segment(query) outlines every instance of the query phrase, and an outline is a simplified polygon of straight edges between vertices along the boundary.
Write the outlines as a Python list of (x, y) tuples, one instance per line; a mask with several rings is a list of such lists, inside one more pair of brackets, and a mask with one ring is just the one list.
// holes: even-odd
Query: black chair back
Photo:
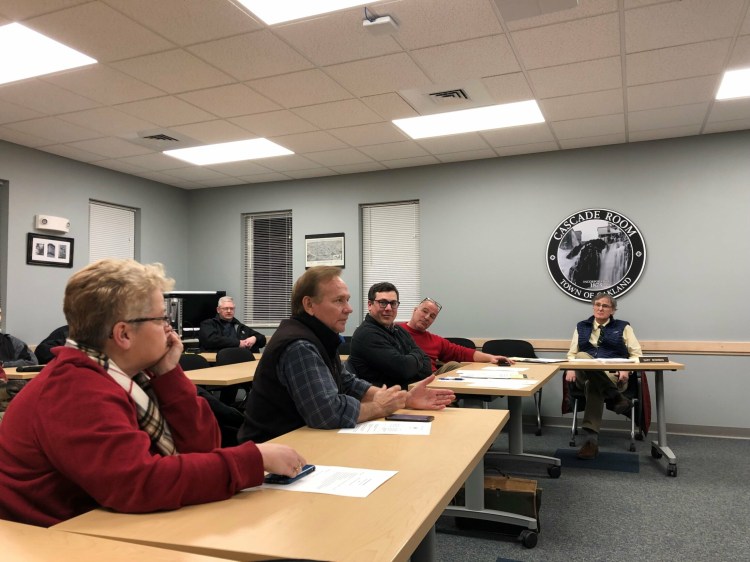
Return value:
[(502, 355), (508, 357), (514, 357), (537, 358), (532, 344), (526, 340), (506, 339), (499, 339), (497, 340), (488, 340), (482, 347), (482, 352), (494, 355)]
[(253, 361), (255, 360), (255, 356), (249, 348), (243, 348), (237, 347), (235, 348), (226, 348), (218, 351), (216, 357), (216, 366), (232, 364)]
[(470, 339), (461, 337), (448, 337), (444, 339), (446, 339), (452, 343), (471, 349), (476, 350), (476, 345), (474, 341)]
[(203, 356), (195, 354), (182, 354), (179, 360), (179, 363), (183, 370), (184, 371), (188, 371), (197, 369), (206, 368), (210, 367), (210, 364)]
[(350, 355), (351, 336), (343, 336), (344, 340), (338, 347), (338, 351), (340, 355)]

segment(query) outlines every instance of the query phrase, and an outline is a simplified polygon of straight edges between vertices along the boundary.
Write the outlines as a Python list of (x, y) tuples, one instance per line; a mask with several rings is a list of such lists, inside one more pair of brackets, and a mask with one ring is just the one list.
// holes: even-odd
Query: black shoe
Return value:
[(614, 401), (613, 406), (613, 410), (616, 414), (621, 415), (629, 411), (632, 407), (632, 401), (621, 394), (618, 399)]

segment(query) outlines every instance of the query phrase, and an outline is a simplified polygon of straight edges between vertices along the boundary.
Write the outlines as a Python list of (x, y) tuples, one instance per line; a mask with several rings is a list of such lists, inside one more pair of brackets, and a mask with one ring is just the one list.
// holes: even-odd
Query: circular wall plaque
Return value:
[(634, 287), (644, 270), (646, 258), (645, 243), (640, 232), (630, 219), (619, 213), (605, 209), (586, 209), (570, 215), (558, 225), (550, 237), (547, 249), (547, 267), (552, 278), (560, 290), (577, 300), (590, 301), (597, 292), (605, 292), (616, 298)]

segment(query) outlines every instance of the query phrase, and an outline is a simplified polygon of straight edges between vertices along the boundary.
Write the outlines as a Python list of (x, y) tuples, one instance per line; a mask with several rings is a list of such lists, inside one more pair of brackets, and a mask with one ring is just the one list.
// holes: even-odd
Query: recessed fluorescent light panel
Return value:
[(12, 23), (0, 27), (0, 57), (0, 84), (2, 84), (96, 63), (96, 60), (30, 29), (18, 23)]
[(750, 97), (750, 69), (738, 69), (740, 70), (729, 71), (725, 72), (718, 92), (716, 96), (716, 100), (721, 100), (746, 97)]
[(197, 165), (207, 165), (280, 156), (294, 154), (293, 152), (264, 138), (254, 139), (187, 148), (164, 151), (163, 154)]
[(267, 24), (271, 25), (340, 10), (356, 6), (364, 5), (369, 3), (355, 0), (238, 0), (242, 4)]
[(430, 115), (394, 120), (393, 123), (412, 138), (417, 139), (466, 133), (524, 125), (545, 122), (541, 112), (535, 100), (483, 107)]

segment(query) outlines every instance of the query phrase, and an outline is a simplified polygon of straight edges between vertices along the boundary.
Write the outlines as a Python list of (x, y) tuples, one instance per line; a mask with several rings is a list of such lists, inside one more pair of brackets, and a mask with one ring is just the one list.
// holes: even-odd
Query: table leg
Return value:
[(411, 562), (432, 562), (436, 560), (436, 533), (435, 528), (433, 525), (423, 539), (410, 558)]
[(656, 400), (657, 420), (657, 426), (658, 430), (657, 441), (652, 441), (652, 446), (651, 451), (652, 457), (659, 459), (665, 455), (668, 463), (666, 475), (676, 477), (677, 473), (677, 460), (675, 455), (667, 444), (666, 416), (665, 407), (663, 371), (655, 371)]

